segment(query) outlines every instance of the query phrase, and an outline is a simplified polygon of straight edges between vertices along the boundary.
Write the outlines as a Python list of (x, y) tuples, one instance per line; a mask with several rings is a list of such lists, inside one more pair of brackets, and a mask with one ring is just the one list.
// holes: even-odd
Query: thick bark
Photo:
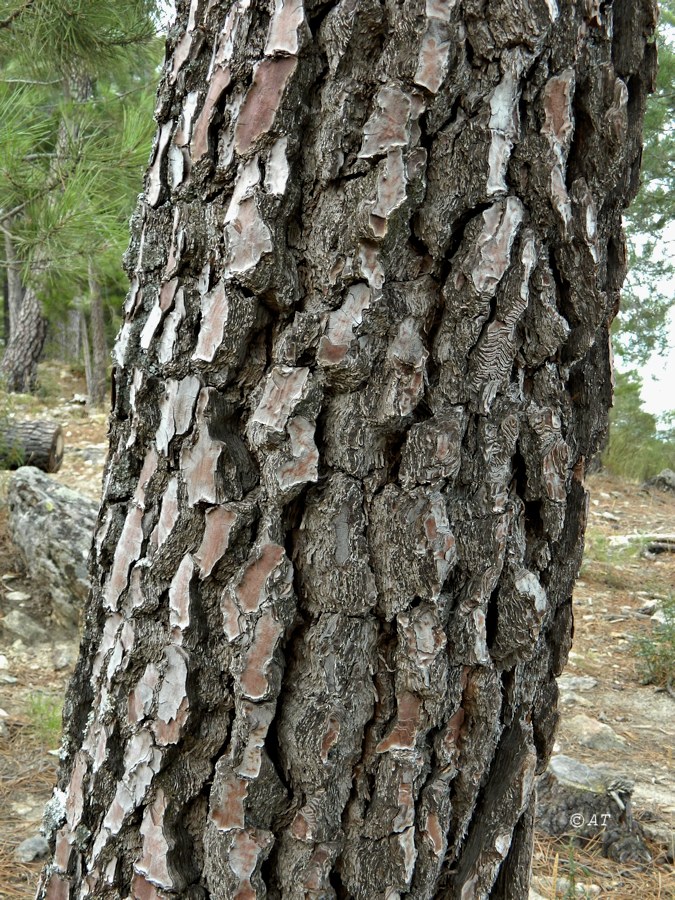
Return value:
[(64, 760), (49, 819), (56, 852), (40, 883), (39, 898), (441, 898), (523, 897), (529, 875), (536, 772), (547, 765), (556, 719), (556, 682), (571, 643), (571, 592), (581, 556), (586, 510), (583, 469), (604, 430), (611, 393), (608, 331), (625, 268), (620, 212), (637, 186), (641, 119), (656, 60), (647, 40), (656, 12), (647, 0), (609, 4), (342, 0), (338, 3), (195, 1), (181, 6), (158, 99), (159, 132), (126, 261), (132, 281), (118, 343), (111, 448), (96, 539), (82, 655), (68, 696)]
[(42, 312), (41, 305), (34, 290), (28, 286), (24, 292), (16, 323), (16, 327), (10, 336), (0, 367), (0, 373), (5, 389), (10, 392), (28, 393), (35, 389), (37, 380), (37, 366), (42, 353), (46, 336), (46, 322)]
[(61, 426), (53, 422), (36, 420), (23, 422), (14, 422), (4, 421), (0, 422), (0, 469), (15, 469), (21, 466), (33, 466), (48, 473), (57, 473), (63, 460), (64, 442)]
[(87, 381), (88, 399), (89, 405), (96, 407), (104, 406), (107, 396), (107, 374), (109, 356), (106, 338), (104, 309), (100, 285), (94, 271), (92, 264), (90, 262), (89, 271), (90, 314), (91, 340), (91, 354), (90, 375)]

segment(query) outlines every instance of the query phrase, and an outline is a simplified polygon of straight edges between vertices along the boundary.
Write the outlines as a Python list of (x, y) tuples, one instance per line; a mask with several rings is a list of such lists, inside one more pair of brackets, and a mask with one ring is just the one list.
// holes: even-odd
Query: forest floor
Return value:
[[(642, 681), (641, 641), (652, 642), (659, 632), (651, 613), (675, 592), (675, 553), (645, 557), (640, 541), (625, 545), (611, 538), (634, 534), (675, 533), (675, 494), (645, 488), (600, 474), (588, 478), (591, 500), (584, 562), (575, 593), (575, 641), (561, 686), (561, 722), (555, 749), (590, 765), (604, 767), (634, 782), (633, 811), (636, 819), (661, 839), (647, 842), (653, 861), (647, 865), (606, 861), (599, 852), (600, 839), (583, 848), (575, 842), (574, 831), (556, 840), (537, 832), (532, 895), (552, 900), (604, 896), (620, 900), (664, 900), (675, 897), (675, 870), (672, 865), (675, 818), (675, 773), (672, 760), (675, 743), (675, 696)], [(43, 807), (51, 795), (58, 759), (61, 699), (77, 655), (77, 640), (49, 626), (49, 640), (37, 642), (15, 636), (2, 627), (2, 617), (16, 607), (44, 624), (44, 611), (9, 538), (5, 503), (7, 472), (0, 476), (0, 900), (32, 899), (42, 862), (22, 863), (14, 855), (19, 843), (39, 833)], [(62, 484), (98, 499), (106, 447), (106, 415), (89, 411), (72, 397), (84, 392), (82, 382), (69, 371), (50, 366), (42, 371), (42, 397), (13, 400), (0, 414), (26, 418), (48, 418), (61, 423), (66, 443), (64, 462), (56, 477)], [(614, 735), (607, 750), (591, 749), (580, 715), (612, 727)]]

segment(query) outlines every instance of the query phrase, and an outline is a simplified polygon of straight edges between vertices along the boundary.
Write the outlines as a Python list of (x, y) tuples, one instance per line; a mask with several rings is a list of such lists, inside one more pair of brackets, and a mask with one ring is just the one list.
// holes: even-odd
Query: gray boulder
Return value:
[(667, 468), (646, 482), (647, 486), (655, 487), (661, 490), (675, 492), (675, 471)]
[(65, 627), (72, 628), (78, 625), (82, 605), (89, 589), (87, 561), (96, 521), (98, 506), (94, 501), (62, 485), (48, 475), (33, 467), (20, 467), (10, 478), (8, 491), (9, 527), (12, 538), (23, 558), (27, 572), (35, 588), (34, 596), (41, 592), (55, 621)]

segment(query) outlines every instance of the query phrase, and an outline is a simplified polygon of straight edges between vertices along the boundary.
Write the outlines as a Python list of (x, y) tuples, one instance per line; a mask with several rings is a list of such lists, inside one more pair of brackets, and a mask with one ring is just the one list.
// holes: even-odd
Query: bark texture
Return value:
[(17, 326), (20, 309), (23, 297), (23, 286), (21, 276), (20, 262), (17, 256), (10, 230), (12, 220), (5, 220), (5, 225), (7, 229), (4, 233), (6, 272), (7, 329), (5, 335), (6, 344)]
[(63, 767), (48, 818), (56, 851), (39, 887), (39, 898), (358, 898), (519, 898), (527, 896), (534, 810), (533, 778), (549, 758), (556, 719), (556, 682), (571, 644), (572, 588), (580, 560), (586, 512), (583, 469), (603, 433), (611, 394), (609, 330), (625, 268), (620, 212), (637, 187), (643, 105), (654, 74), (654, 6), (646, 0), (608, 2), (316, 0), (193, 0), (179, 5), (157, 107), (159, 129), (126, 261), (132, 282), (118, 343), (111, 450), (96, 537), (82, 656), (69, 694)]
[(87, 382), (88, 400), (89, 404), (94, 407), (102, 407), (107, 399), (107, 387), (109, 354), (106, 337), (105, 320), (103, 301), (100, 284), (97, 278), (92, 264), (90, 263), (89, 272), (90, 316), (91, 338), (91, 365), (90, 376)]
[(0, 375), (5, 389), (10, 392), (29, 393), (35, 389), (37, 381), (37, 367), (44, 346), (46, 335), (46, 321), (42, 313), (41, 305), (35, 292), (32, 288), (26, 286), (16, 320), (16, 327), (10, 333), (10, 338), (0, 365)]

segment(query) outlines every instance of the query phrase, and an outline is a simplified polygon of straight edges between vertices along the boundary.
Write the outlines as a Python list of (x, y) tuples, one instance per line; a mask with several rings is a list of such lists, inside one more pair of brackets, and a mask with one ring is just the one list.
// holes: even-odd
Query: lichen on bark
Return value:
[(41, 879), (39, 898), (165, 898), (521, 898), (529, 877), (535, 773), (545, 767), (554, 740), (556, 685), (572, 639), (571, 595), (580, 560), (586, 507), (583, 472), (604, 431), (612, 389), (608, 331), (625, 267), (620, 213), (636, 189), (644, 99), (654, 75), (654, 8), (649, 0), (616, 0), (599, 7), (573, 3), (335, 0), (195, 0), (179, 3), (157, 104), (158, 133), (125, 262), (132, 283), (117, 347), (111, 439), (80, 661), (67, 698), (63, 761), (49, 823), (55, 852)]

